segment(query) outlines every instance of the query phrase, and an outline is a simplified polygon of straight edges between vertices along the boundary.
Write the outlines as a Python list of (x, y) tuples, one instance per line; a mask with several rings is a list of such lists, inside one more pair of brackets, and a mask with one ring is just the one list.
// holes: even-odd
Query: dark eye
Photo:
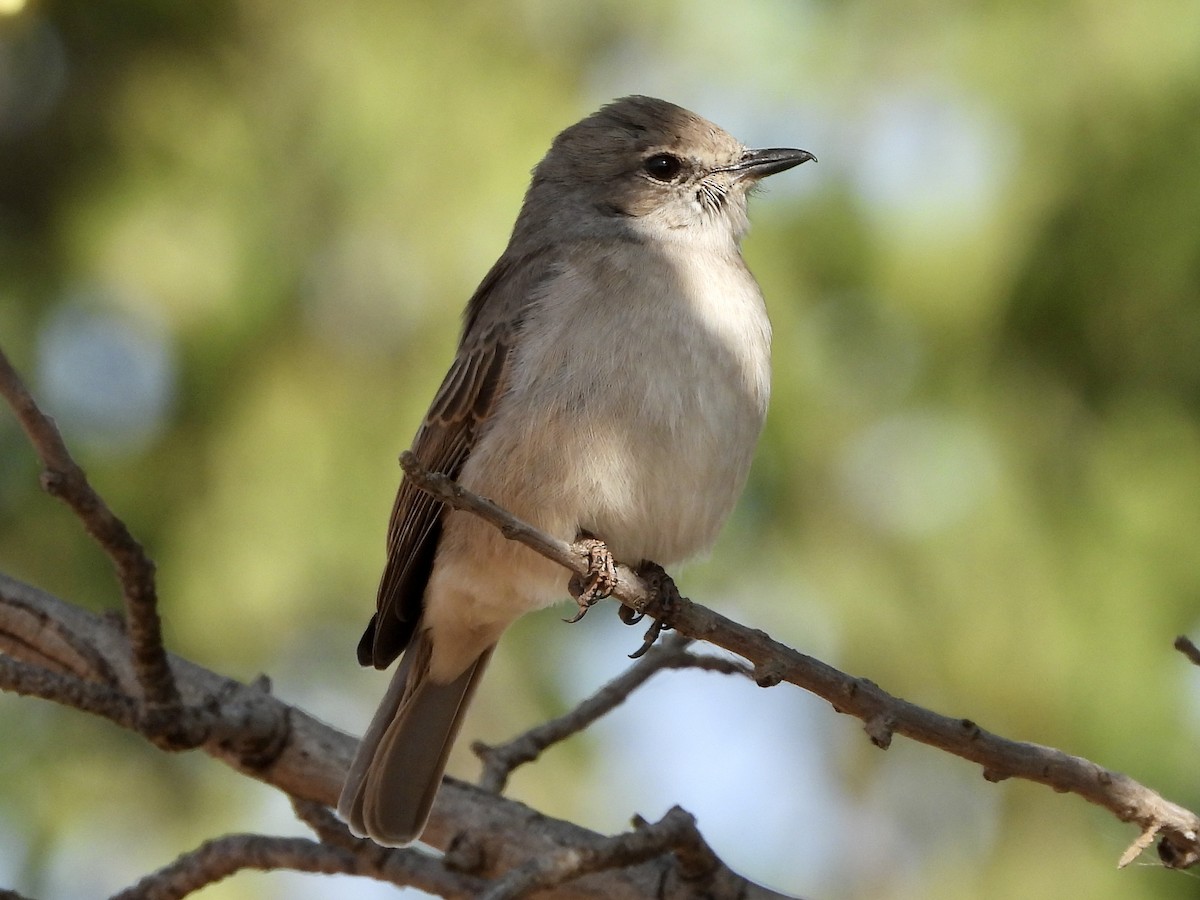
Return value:
[(677, 157), (666, 153), (652, 155), (644, 160), (643, 168), (646, 173), (656, 180), (664, 182), (671, 182), (678, 177), (683, 168), (683, 162)]

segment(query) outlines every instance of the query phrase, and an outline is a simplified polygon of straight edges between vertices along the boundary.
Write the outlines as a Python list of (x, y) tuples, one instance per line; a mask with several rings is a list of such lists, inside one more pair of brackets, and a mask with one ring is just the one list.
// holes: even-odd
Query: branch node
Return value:
[(464, 831), (459, 831), (452, 837), (444, 852), (443, 860), (446, 866), (453, 871), (468, 874), (480, 874), (486, 871), (489, 866), (484, 842)]
[(139, 711), (137, 726), (140, 733), (162, 750), (176, 752), (194, 749), (204, 743), (209, 735), (201, 714), (188, 715), (180, 703), (176, 702), (161, 703), (143, 702)]
[(850, 679), (841, 686), (841, 690), (847, 697), (856, 698), (860, 692), (864, 692), (869, 693), (877, 688), (874, 682), (866, 678), (858, 677)]
[(667, 839), (677, 861), (680, 878), (685, 882), (701, 882), (711, 885), (713, 876), (721, 867), (721, 862), (700, 833), (694, 815), (675, 805), (667, 813), (661, 821), (653, 826), (675, 835), (673, 840)]
[[(39, 478), (40, 486), (45, 493), (60, 499), (64, 496), (68, 480), (64, 474), (56, 469), (44, 468), (41, 472)], [(47, 417), (48, 421), (52, 422), (51, 418)]]
[(1180, 635), (1175, 640), (1173, 645), (1175, 649), (1182, 653), (1191, 662), (1195, 665), (1200, 666), (1200, 649), (1185, 635)]
[(498, 795), (502, 794), (512, 771), (521, 765), (536, 760), (541, 750), (536, 744), (536, 739), (531, 739), (529, 731), (505, 745), (491, 745), (481, 741), (475, 741), (470, 746), (470, 750), (484, 765), (477, 785), (483, 790)]
[(1160, 859), (1166, 868), (1177, 869), (1187, 869), (1200, 862), (1200, 845), (1197, 841), (1197, 834), (1193, 831), (1189, 830), (1174, 834), (1167, 833), (1159, 842), (1157, 850)]
[(247, 685), (252, 689), (260, 691), (266, 694), (271, 694), (273, 690), (273, 684), (270, 676), (264, 673), (260, 673)]
[(894, 734), (895, 720), (890, 714), (882, 713), (869, 717), (864, 723), (864, 728), (872, 743), (879, 748), (885, 750), (889, 748)]
[(753, 676), (755, 683), (759, 686), (765, 688), (774, 687), (783, 681), (786, 670), (781, 661), (773, 659), (754, 667)]

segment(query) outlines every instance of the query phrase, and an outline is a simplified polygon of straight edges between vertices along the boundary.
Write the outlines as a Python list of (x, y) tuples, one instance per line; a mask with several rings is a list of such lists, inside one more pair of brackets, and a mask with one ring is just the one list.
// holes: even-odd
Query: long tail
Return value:
[(447, 759), (468, 705), (494, 648), (489, 646), (453, 683), (435, 684), (427, 675), (431, 647), (428, 632), (420, 631), (406, 651), (362, 741), (348, 773), (337, 810), (355, 832), (385, 846), (402, 846), (416, 840), (423, 831), (446, 765)]

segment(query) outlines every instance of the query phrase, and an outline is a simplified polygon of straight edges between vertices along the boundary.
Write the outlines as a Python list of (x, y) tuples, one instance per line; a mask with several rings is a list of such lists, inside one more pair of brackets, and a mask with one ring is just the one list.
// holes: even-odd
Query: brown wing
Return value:
[[(413, 452), (424, 466), (455, 479), (508, 382), (507, 369), (515, 337), (531, 295), (550, 270), (544, 252), (516, 260), (502, 257), (485, 278), (468, 305), (460, 348), (415, 438)], [(400, 485), (389, 522), (386, 564), (377, 596), (377, 609), (358, 645), (359, 664), (385, 668), (408, 646), (421, 618), (424, 589), (434, 562), (445, 506), (404, 479)]]

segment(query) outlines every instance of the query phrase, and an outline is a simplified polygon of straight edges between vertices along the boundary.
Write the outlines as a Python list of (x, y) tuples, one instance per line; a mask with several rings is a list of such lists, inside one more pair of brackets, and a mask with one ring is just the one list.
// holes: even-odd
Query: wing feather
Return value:
[[(468, 303), (463, 335), (455, 358), (414, 440), (413, 452), (425, 467), (453, 478), (457, 477), (507, 386), (513, 347), (526, 310), (539, 285), (550, 275), (549, 253), (544, 252), (521, 258), (501, 257)], [(445, 506), (404, 479), (399, 486), (388, 527), (387, 560), (379, 587), (376, 610), (358, 646), (359, 663), (385, 669), (405, 648), (417, 629), (423, 608), (423, 594), (434, 562)]]

